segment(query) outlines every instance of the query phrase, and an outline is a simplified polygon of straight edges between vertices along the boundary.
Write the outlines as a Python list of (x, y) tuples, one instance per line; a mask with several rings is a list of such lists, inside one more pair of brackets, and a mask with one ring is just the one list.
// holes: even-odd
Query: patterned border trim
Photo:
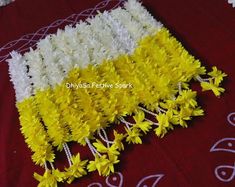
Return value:
[[(102, 184), (98, 182), (94, 182), (88, 185), (87, 187), (106, 187), (104, 186), (111, 187), (124, 187), (124, 177), (122, 173), (118, 172), (108, 176), (105, 180), (106, 185), (102, 185)], [(136, 186), (137, 187), (150, 187), (150, 186), (146, 184), (151, 184), (151, 187), (157, 187), (160, 181), (164, 176), (164, 174), (153, 174), (151, 175), (145, 176), (140, 180)]]
[(10, 57), (9, 51), (10, 52), (14, 50), (20, 53), (23, 53), (29, 50), (30, 46), (31, 48), (35, 47), (37, 42), (42, 39), (47, 35), (55, 32), (57, 29), (62, 28), (66, 25), (71, 25), (73, 26), (81, 20), (81, 18), (87, 18), (92, 16), (95, 15), (98, 10), (100, 11), (109, 8), (109, 10), (114, 9), (121, 5), (122, 5), (125, 0), (104, 0), (100, 2), (95, 6), (95, 7), (84, 10), (82, 12), (73, 14), (64, 19), (59, 19), (55, 21), (49, 25), (41, 28), (34, 33), (31, 33), (24, 35), (18, 39), (9, 42), (0, 48), (0, 63), (5, 61), (6, 59)]
[[(220, 165), (215, 168), (214, 173), (217, 179), (221, 180), (220, 181), (228, 183), (229, 182), (234, 181), (235, 177), (235, 160), (234, 163), (227, 165), (229, 164), (226, 164)], [(235, 152), (235, 137), (226, 137), (219, 140), (211, 147), (210, 152), (225, 152), (234, 154)], [(235, 126), (235, 112), (232, 112), (227, 116), (227, 120), (229, 124), (230, 125)]]

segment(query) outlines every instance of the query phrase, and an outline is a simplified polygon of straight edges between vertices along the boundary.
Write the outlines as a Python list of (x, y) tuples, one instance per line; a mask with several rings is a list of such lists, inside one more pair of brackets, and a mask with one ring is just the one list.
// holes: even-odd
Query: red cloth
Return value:
[[(146, 179), (145, 183), (151, 186), (159, 180), (157, 186), (162, 187), (206, 187), (210, 186), (217, 187), (230, 187), (235, 186), (235, 169), (234, 165), (235, 159), (235, 126), (231, 125), (235, 122), (235, 115), (231, 114), (235, 109), (235, 69), (234, 65), (235, 59), (235, 9), (224, 0), (186, 0), (173, 1), (169, 0), (143, 0), (143, 3), (151, 13), (167, 27), (183, 44), (190, 53), (200, 59), (206, 67), (210, 68), (214, 65), (226, 72), (228, 76), (224, 84), (226, 91), (219, 100), (210, 92), (198, 92), (198, 101), (205, 110), (205, 116), (193, 119), (188, 129), (178, 128), (168, 134), (162, 139), (157, 138), (152, 132), (144, 138), (143, 145), (132, 145), (127, 147), (121, 156), (121, 163), (116, 168), (121, 174), (124, 187), (136, 186), (141, 179), (150, 175), (156, 175), (155, 178)], [(44, 170), (32, 164), (30, 151), (27, 147), (21, 134), (17, 110), (15, 106), (15, 99), (13, 87), (9, 80), (7, 63), (1, 62), (0, 68), (0, 187), (32, 187), (38, 184), (32, 176), (34, 170), (42, 174)], [(32, 33), (56, 20), (66, 18), (72, 14), (96, 6), (99, 0), (86, 1), (70, 0), (16, 0), (15, 2), (5, 7), (0, 8), (0, 46), (4, 46), (8, 42), (20, 38), (23, 34)], [(101, 183), (93, 186), (111, 186), (106, 184), (104, 177), (100, 177), (95, 172), (74, 182), (71, 186), (86, 186), (94, 182)], [(84, 148), (72, 146), (73, 154), (81, 150), (84, 159), (87, 154)], [(0, 50), (0, 57), (6, 55), (12, 48)], [(109, 178), (116, 184), (120, 183), (120, 176)], [(224, 170), (219, 169), (219, 176), (215, 174), (216, 168), (221, 166), (228, 167)], [(61, 153), (58, 160), (65, 163), (65, 154)], [(232, 178), (226, 182), (222, 180), (230, 177)], [(195, 89), (199, 88), (197, 83)], [(37, 35), (35, 39), (41, 37)], [(68, 19), (66, 24), (70, 23)]]

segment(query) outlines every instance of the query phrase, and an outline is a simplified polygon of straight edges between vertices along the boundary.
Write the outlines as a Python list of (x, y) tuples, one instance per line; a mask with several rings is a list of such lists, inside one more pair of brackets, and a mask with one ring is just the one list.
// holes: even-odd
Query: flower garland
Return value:
[(14, 61), (10, 60), (8, 61), (11, 80), (14, 84), (14, 89), (15, 87), (16, 93), (17, 107), (20, 115), (21, 131), (24, 136), (29, 147), (34, 153), (32, 157), (33, 161), (37, 164), (43, 166), (46, 161), (53, 162), (55, 156), (53, 152), (52, 146), (50, 145), (48, 136), (41, 121), (41, 118), (37, 110), (37, 105), (34, 97), (32, 97), (32, 87), (29, 78), (26, 73), (27, 73), (27, 69), (25, 65), (25, 61), (24, 61), (22, 56), (14, 52), (10, 56), (14, 57)]
[[(34, 177), (40, 182), (38, 186), (57, 186), (57, 182), (66, 182), (70, 183), (76, 178), (80, 178), (88, 173), (97, 170), (100, 175), (106, 176), (115, 171), (114, 165), (118, 163), (120, 152), (124, 150), (124, 141), (130, 144), (142, 144), (142, 136), (153, 130), (158, 137), (162, 137), (176, 126), (188, 127), (187, 122), (195, 116), (200, 116), (205, 114), (196, 101), (197, 92), (191, 90), (189, 84), (191, 80), (199, 81), (203, 91), (210, 90), (218, 97), (224, 92), (221, 83), (226, 74), (214, 67), (211, 72), (206, 72), (200, 61), (191, 56), (184, 48), (181, 43), (176, 40), (163, 25), (155, 20), (140, 3), (134, 0), (130, 0), (125, 3), (124, 8), (118, 8), (109, 12), (100, 13), (96, 16), (78, 24), (73, 28), (67, 25), (64, 31), (58, 29), (57, 34), (48, 36), (39, 42), (35, 50), (31, 50), (23, 56), (12, 51), (12, 59), (8, 59), (10, 76), (16, 91), (17, 106), (20, 116), (21, 130), (29, 147), (33, 153), (32, 159), (37, 164), (44, 166), (45, 172), (42, 176), (35, 173)], [(87, 146), (94, 158), (82, 160), (80, 153), (73, 156), (67, 143), (72, 141), (76, 142), (83, 146)], [(70, 165), (62, 171), (55, 168), (53, 163), (57, 160), (53, 150), (64, 151)], [(123, 128), (118, 131), (114, 129), (112, 135), (106, 133), (106, 128), (115, 128), (115, 124), (119, 124)], [(132, 121), (127, 120), (126, 116), (132, 116)]]

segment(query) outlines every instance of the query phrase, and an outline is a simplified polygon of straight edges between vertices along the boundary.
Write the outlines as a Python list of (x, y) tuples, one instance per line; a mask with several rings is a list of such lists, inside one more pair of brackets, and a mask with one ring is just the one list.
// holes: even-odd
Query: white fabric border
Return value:
[(6, 59), (10, 58), (10, 52), (14, 50), (15, 51), (22, 54), (27, 51), (28, 51), (30, 47), (35, 47), (37, 42), (42, 39), (49, 34), (54, 33), (57, 29), (62, 28), (62, 29), (67, 25), (76, 25), (81, 19), (82, 18), (86, 18), (91, 17), (96, 14), (97, 11), (104, 9), (110, 5), (112, 3), (114, 4), (112, 8), (113, 9), (114, 9), (121, 5), (126, 1), (124, 0), (104, 0), (100, 2), (95, 6), (96, 7), (86, 9), (79, 13), (71, 15), (66, 18), (62, 19), (59, 19), (55, 21), (49, 25), (41, 28), (34, 33), (30, 33), (22, 36), (18, 39), (11, 41), (0, 47), (0, 63), (5, 61)]

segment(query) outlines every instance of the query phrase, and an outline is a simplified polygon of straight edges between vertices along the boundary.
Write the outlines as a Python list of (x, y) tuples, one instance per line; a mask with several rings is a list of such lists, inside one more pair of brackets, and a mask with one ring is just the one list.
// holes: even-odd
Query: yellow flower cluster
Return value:
[(54, 146), (58, 148), (58, 150), (62, 150), (63, 148), (63, 144), (69, 140), (70, 138), (69, 134), (69, 130), (64, 122), (61, 118), (62, 118), (62, 113), (60, 113), (60, 111), (58, 107), (54, 102), (54, 97), (55, 95), (50, 89), (42, 91), (38, 91), (35, 95), (35, 99), (38, 105), (39, 112), (42, 117), (42, 119), (47, 129), (48, 136), (49, 136), (53, 145)]
[(203, 89), (203, 91), (210, 90), (212, 90), (215, 95), (218, 96), (225, 91), (225, 89), (221, 87), (219, 87), (223, 79), (223, 77), (226, 77), (227, 75), (221, 71), (216, 68), (217, 67), (212, 67), (212, 71), (207, 74), (211, 77), (210, 78), (204, 81), (202, 80), (204, 79), (199, 78), (200, 83), (201, 81), (201, 86)]
[(73, 180), (87, 174), (86, 170), (85, 169), (85, 165), (87, 161), (88, 160), (82, 161), (81, 162), (80, 155), (81, 154), (77, 154), (77, 156), (74, 156), (71, 158), (72, 164), (69, 168), (66, 168), (64, 172), (59, 171), (61, 170), (55, 169), (50, 170), (46, 168), (46, 170), (42, 177), (40, 174), (34, 173), (34, 178), (39, 181), (39, 183), (38, 187), (58, 187), (57, 182), (62, 182), (66, 181), (70, 184)]
[[(89, 160), (81, 161), (79, 153), (76, 157), (70, 158), (72, 165), (63, 172), (54, 169), (50, 170), (47, 169), (43, 177), (35, 173), (35, 178), (40, 181), (40, 186), (57, 186), (56, 182), (66, 181), (70, 183), (76, 178), (80, 177), (87, 174), (87, 170), (90, 172), (97, 170), (100, 175), (106, 176), (115, 171), (113, 166), (119, 162), (118, 157), (124, 148), (123, 139), (128, 143), (141, 144), (142, 140), (141, 137), (153, 128), (158, 137), (163, 137), (166, 133), (177, 125), (187, 127), (187, 121), (192, 119), (193, 116), (198, 116), (203, 115), (203, 111), (198, 105), (196, 99), (196, 92), (189, 89), (189, 82), (193, 79), (201, 81), (202, 90), (212, 90), (217, 97), (225, 90), (219, 87), (223, 79), (226, 75), (214, 67), (212, 72), (207, 74), (212, 78), (206, 79), (201, 78), (201, 75), (206, 75), (206, 70), (201, 64), (199, 60), (195, 60), (169, 32), (166, 28), (163, 28), (154, 35), (143, 38), (132, 55), (122, 55), (115, 59), (105, 61), (99, 65), (95, 66), (91, 65), (83, 69), (75, 68), (70, 71), (63, 83), (47, 90), (39, 91), (32, 97), (18, 104), (18, 106), (23, 133), (29, 146), (34, 153), (33, 160), (37, 163), (41, 165), (46, 162), (53, 162), (54, 158), (52, 146), (56, 147), (61, 151), (65, 142), (74, 141), (82, 145), (87, 145), (90, 149), (94, 156), (94, 160)], [(122, 122), (125, 126), (125, 133), (121, 134), (114, 130), (114, 141), (109, 141), (107, 136), (104, 137), (98, 133), (101, 129), (107, 128), (110, 124)], [(130, 84), (132, 88), (121, 89), (118, 87), (108, 87), (100, 88), (96, 86), (78, 89), (74, 88), (68, 89), (65, 83), (82, 84), (86, 83), (92, 85), (94, 82), (102, 84), (108, 83), (113, 85), (118, 84)], [(134, 123), (128, 122), (123, 118), (128, 115), (133, 115)], [(145, 112), (155, 117), (156, 122), (147, 119)], [(102, 141), (97, 138), (97, 134), (101, 136)]]
[(44, 127), (41, 122), (41, 117), (38, 112), (34, 96), (30, 98), (25, 100), (19, 103), (17, 103), (17, 107), (19, 112), (20, 118), (19, 116), (21, 127), (21, 131), (25, 138), (25, 140), (28, 145), (28, 146), (34, 153), (32, 156), (33, 161), (37, 164), (43, 166), (46, 161), (50, 162), (54, 162), (53, 161), (55, 157), (52, 147), (50, 143), (50, 139)]

